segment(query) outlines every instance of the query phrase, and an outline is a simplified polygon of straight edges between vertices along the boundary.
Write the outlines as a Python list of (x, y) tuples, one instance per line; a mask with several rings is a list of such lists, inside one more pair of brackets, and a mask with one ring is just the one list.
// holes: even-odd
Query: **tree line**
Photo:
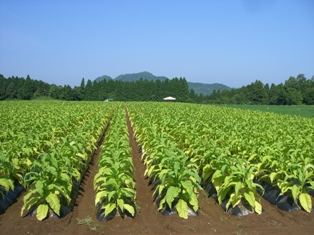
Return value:
[(52, 84), (48, 84), (44, 82), (31, 79), (28, 74), (25, 80), (23, 77), (14, 77), (4, 78), (4, 76), (0, 74), (0, 100), (10, 100), (14, 99), (29, 100), (44, 96), (49, 97), (53, 99), (79, 101), (101, 101), (107, 99), (111, 99), (119, 101), (162, 101), (164, 97), (171, 96), (176, 97), (177, 101), (184, 102), (192, 102), (189, 97), (190, 93), (187, 82), (185, 78), (178, 78), (168, 79), (161, 81), (158, 79), (149, 81), (145, 79), (129, 82), (119, 80), (107, 79), (109, 80), (104, 79), (100, 81), (94, 81), (82, 79), (80, 86), (71, 87), (70, 85), (59, 86)]
[(119, 101), (162, 101), (164, 97), (173, 96), (180, 102), (219, 104), (259, 104), (282, 105), (294, 105), (303, 104), (314, 105), (314, 76), (310, 79), (306, 79), (303, 74), (299, 74), (296, 78), (292, 76), (283, 83), (277, 85), (273, 84), (264, 84), (258, 80), (246, 86), (240, 88), (228, 90), (214, 90), (211, 95), (196, 94), (193, 89), (189, 90), (187, 82), (185, 78), (179, 78), (167, 79), (163, 81), (142, 79), (135, 81), (129, 82), (111, 79), (98, 81), (94, 81), (82, 79), (80, 86), (72, 87), (68, 85), (60, 86), (54, 84), (50, 84), (40, 81), (31, 79), (28, 74), (26, 78), (20, 77), (13, 77), (6, 78), (0, 74), (0, 100), (10, 100), (14, 99), (29, 100), (44, 96), (59, 100), (88, 101), (99, 101), (107, 99), (111, 99)]
[(273, 84), (264, 84), (258, 80), (246, 86), (242, 86), (241, 88), (235, 89), (218, 91), (214, 91), (211, 95), (202, 97), (202, 103), (223, 104), (256, 104), (269, 105), (299, 105), (303, 104), (310, 105), (314, 105), (314, 75), (311, 79), (307, 79), (303, 74), (299, 74), (296, 78), (292, 76), (288, 77), (290, 78), (284, 82), (277, 85)]

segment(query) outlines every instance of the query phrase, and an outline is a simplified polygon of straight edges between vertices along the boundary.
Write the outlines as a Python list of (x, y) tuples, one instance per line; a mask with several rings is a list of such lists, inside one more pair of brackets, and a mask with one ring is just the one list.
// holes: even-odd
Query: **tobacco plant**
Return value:
[(99, 206), (100, 210), (99, 213), (104, 213), (105, 218), (109, 219), (108, 215), (118, 213), (123, 216), (127, 213), (133, 217), (135, 216), (136, 209), (135, 200), (136, 193), (135, 188), (135, 183), (133, 179), (133, 174), (134, 166), (132, 162), (131, 153), (129, 142), (128, 132), (126, 128), (125, 114), (122, 106), (119, 106), (111, 122), (111, 124), (102, 147), (101, 155), (99, 161), (99, 170), (94, 179), (94, 187), (96, 191), (95, 204)]
[(197, 172), (197, 165), (189, 161), (188, 157), (183, 151), (179, 150), (177, 146), (163, 130), (159, 129), (159, 121), (153, 117), (147, 118), (151, 115), (142, 110), (137, 109), (134, 113), (131, 104), (128, 108), (129, 113), (138, 143), (142, 146), (143, 159), (146, 166), (145, 174), (149, 177), (154, 186), (154, 194), (159, 210), (166, 209), (171, 210), (175, 208), (179, 216), (188, 219), (188, 210), (190, 206), (196, 213), (198, 209), (198, 202), (197, 198), (200, 187), (200, 178)]
[[(190, 161), (197, 164), (199, 174), (202, 178), (202, 184), (205, 185), (210, 182), (215, 182), (217, 188), (219, 201), (229, 198), (229, 206), (234, 206), (241, 200), (247, 201), (258, 214), (262, 211), (260, 205), (260, 197), (257, 193), (257, 187), (259, 192), (264, 193), (258, 183), (263, 181), (280, 190), (282, 194), (288, 195), (298, 202), (304, 210), (310, 212), (312, 206), (309, 193), (313, 186), (313, 149), (314, 124), (313, 119), (288, 116), (262, 112), (246, 111), (231, 108), (208, 106), (191, 105), (176, 103), (169, 104), (157, 103), (152, 103), (144, 105), (140, 103), (133, 103), (128, 107), (136, 109), (131, 120), (135, 122), (146, 122), (146, 125), (138, 126), (134, 124), (137, 135), (145, 153), (150, 151), (146, 148), (152, 144), (143, 137), (154, 127), (157, 131), (163, 132), (188, 156)], [(155, 174), (159, 167), (150, 164), (145, 172), (150, 176)], [(149, 154), (145, 154), (145, 163), (152, 161), (159, 162), (158, 157), (155, 161)], [(164, 153), (154, 153), (155, 156), (160, 156)], [(225, 167), (229, 171), (223, 170)]]

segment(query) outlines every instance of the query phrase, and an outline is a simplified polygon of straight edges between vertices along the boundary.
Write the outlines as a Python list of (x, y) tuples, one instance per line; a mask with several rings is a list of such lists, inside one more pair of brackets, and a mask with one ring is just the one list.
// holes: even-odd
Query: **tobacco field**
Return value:
[(312, 234), (314, 226), (314, 119), (310, 118), (217, 106), (181, 103), (141, 102), (73, 102), (51, 101), (10, 101), (0, 103), (0, 230), (8, 234), (193, 234)]

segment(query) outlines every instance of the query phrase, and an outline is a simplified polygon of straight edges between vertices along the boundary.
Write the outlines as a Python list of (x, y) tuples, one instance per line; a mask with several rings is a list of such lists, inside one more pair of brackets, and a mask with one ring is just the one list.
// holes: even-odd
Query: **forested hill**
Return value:
[(212, 93), (215, 89), (216, 91), (221, 90), (231, 90), (231, 88), (225, 85), (218, 83), (209, 84), (199, 83), (188, 82), (188, 85), (189, 89), (193, 89), (195, 93), (199, 95), (199, 94), (208, 95), (212, 94)]
[[(188, 82), (188, 86), (189, 90), (193, 89), (196, 94), (210, 95), (214, 90), (219, 91), (217, 90), (222, 90), (226, 89), (227, 90), (231, 90), (231, 88), (225, 85), (217, 83), (212, 84), (196, 83)], [(156, 81), (158, 78), (160, 81), (164, 81), (170, 78), (168, 78), (164, 76), (156, 76), (149, 72), (144, 72), (129, 74), (123, 74), (116, 77), (115, 80), (125, 81), (130, 82), (134, 82), (141, 79), (146, 79), (149, 81)], [(104, 75), (95, 79), (96, 83), (104, 79), (109, 80), (107, 79), (112, 79), (110, 76)]]
[[(134, 81), (134, 82), (140, 79), (140, 78), (145, 79), (146, 79), (149, 81), (154, 81), (158, 79), (161, 81), (163, 81), (167, 79), (167, 77), (163, 76), (156, 76), (151, 73), (144, 71), (144, 72), (129, 74), (122, 74), (116, 77), (115, 80), (126, 81), (126, 82), (130, 82)], [(94, 79), (98, 82), (104, 79), (112, 79), (110, 76), (104, 75)]]

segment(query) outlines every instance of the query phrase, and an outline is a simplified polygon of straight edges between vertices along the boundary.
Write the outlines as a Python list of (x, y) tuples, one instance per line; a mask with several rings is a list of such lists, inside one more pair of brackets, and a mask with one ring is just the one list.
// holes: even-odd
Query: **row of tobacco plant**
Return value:
[(136, 212), (135, 195), (136, 197), (135, 182), (133, 178), (134, 164), (133, 166), (131, 148), (129, 144), (129, 138), (124, 107), (120, 104), (115, 113), (110, 124), (110, 126), (106, 134), (106, 138), (103, 144), (98, 164), (99, 169), (94, 178), (94, 186), (96, 193), (95, 203), (98, 207), (98, 214), (97, 216), (99, 220), (107, 220), (112, 218), (116, 215), (134, 217)]
[[(10, 122), (5, 125), (4, 131), (1, 135), (2, 145), (1, 161), (8, 167), (1, 167), (0, 177), (0, 186), (6, 189), (5, 191), (18, 183), (23, 185), (27, 190), (27, 194), (23, 197), (24, 203), (21, 211), (21, 215), (28, 214), (35, 214), (40, 221), (49, 216), (61, 216), (73, 205), (78, 186), (96, 148), (97, 143), (102, 135), (105, 127), (108, 123), (113, 113), (113, 105), (104, 105), (103, 103), (53, 102), (22, 102), (18, 103), (14, 102), (10, 102), (3, 104), (3, 109), (8, 109), (9, 116), (6, 121)], [(9, 120), (15, 121), (15, 126)], [(10, 113), (10, 109), (16, 110)], [(8, 182), (1, 181), (3, 178)], [(20, 130), (17, 126), (21, 126)]]
[(314, 120), (312, 119), (263, 112), (249, 111), (220, 107), (173, 103), (168, 104), (160, 103), (153, 103), (147, 104), (133, 103), (132, 107), (137, 110), (138, 115), (145, 115), (145, 119), (152, 125), (156, 132), (166, 133), (169, 138), (176, 143), (181, 150), (189, 157), (189, 161), (196, 164), (204, 186), (209, 183), (213, 185), (216, 190), (218, 201), (221, 205), (226, 200), (226, 209), (234, 207), (240, 203), (249, 204), (256, 213), (263, 212), (260, 200), (264, 190), (262, 186), (265, 183), (279, 190), (281, 195), (288, 195), (307, 212), (312, 211), (312, 201), (309, 191), (314, 189)]
[[(145, 175), (150, 178), (150, 180), (153, 185), (155, 199), (159, 210), (168, 213), (172, 213), (177, 212), (180, 217), (188, 218), (189, 212), (189, 208), (193, 212), (198, 212), (198, 189), (200, 189), (200, 178), (197, 171), (197, 164), (190, 162), (187, 155), (177, 147), (176, 143), (170, 139), (166, 133), (157, 129), (155, 125), (152, 125), (151, 121), (141, 110), (140, 105), (131, 103), (127, 105), (128, 111), (136, 139), (142, 150), (142, 155), (144, 163), (146, 167)], [(149, 104), (145, 104), (145, 107)]]

